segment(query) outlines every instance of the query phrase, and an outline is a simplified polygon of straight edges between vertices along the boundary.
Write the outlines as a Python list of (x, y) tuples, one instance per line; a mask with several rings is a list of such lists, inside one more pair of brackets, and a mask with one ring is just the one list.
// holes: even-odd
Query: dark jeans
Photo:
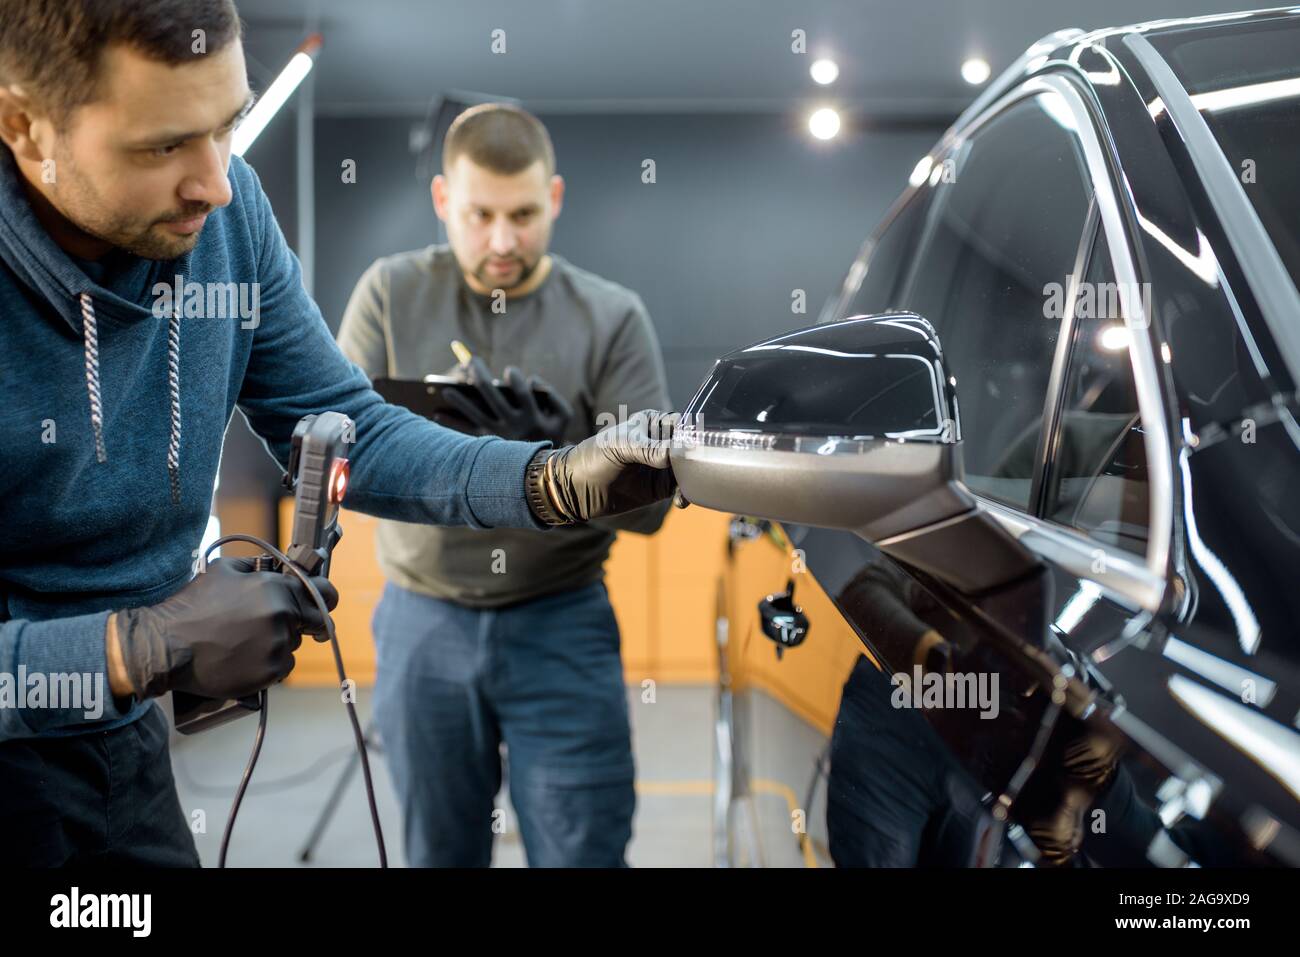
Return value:
[(192, 834), (180, 806), (172, 774), (168, 744), (169, 724), (160, 707), (155, 704), (139, 720), (112, 730), (58, 738), (18, 739), (0, 742), (0, 863), (23, 866), (173, 866), (198, 867), (200, 863)]
[(832, 733), (827, 815), (829, 850), (839, 867), (962, 867), (970, 865), (985, 815), (976, 788), (948, 754), (940, 738), (919, 712), (894, 708), (891, 703), (892, 684), (864, 657), (859, 658), (845, 686), (836, 725)]
[(407, 861), (410, 866), (488, 866), (494, 835), (505, 823), (502, 811), (494, 812), (494, 799), (502, 783), (501, 743), (507, 745), (510, 797), (517, 813), (527, 859), (531, 866), (623, 866), (635, 804), (634, 771), (618, 627), (602, 583), (503, 608), (479, 611), (388, 584), (376, 610), (373, 626), (378, 651), (374, 716), (402, 808)]

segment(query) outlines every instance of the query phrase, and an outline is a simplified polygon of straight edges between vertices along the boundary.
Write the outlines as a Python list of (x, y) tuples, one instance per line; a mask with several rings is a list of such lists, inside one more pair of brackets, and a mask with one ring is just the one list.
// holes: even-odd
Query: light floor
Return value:
[[(234, 829), (228, 862), (231, 867), (278, 866), (371, 867), (378, 859), (359, 769), (354, 775), (308, 866), (298, 864), (299, 855), (349, 756), (355, 753), (351, 727), (336, 690), (329, 688), (275, 688), (271, 693), (265, 744)], [(711, 798), (707, 783), (711, 773), (713, 690), (707, 686), (658, 686), (655, 703), (642, 703), (639, 687), (628, 688), (638, 780), (637, 808), (627, 860), (634, 867), (711, 867)], [(172, 758), (182, 808), (191, 821), (201, 820), (205, 828), (195, 836), (204, 865), (216, 867), (222, 831), (256, 731), (256, 717), (247, 717), (196, 736), (172, 736)], [(372, 753), (370, 760), (390, 866), (404, 865), (398, 806), (382, 753)], [(519, 867), (526, 863), (514, 815), (504, 786), (497, 805), (507, 809), (506, 832), (496, 837), (492, 866)], [(370, 711), (370, 688), (359, 689), (358, 714), (364, 728)]]

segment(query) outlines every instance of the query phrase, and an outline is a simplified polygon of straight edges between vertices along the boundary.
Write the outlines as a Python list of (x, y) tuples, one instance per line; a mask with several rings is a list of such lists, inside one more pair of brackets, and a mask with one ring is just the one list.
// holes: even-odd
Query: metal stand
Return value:
[[(305, 864), (311, 861), (315, 848), (322, 837), (341, 801), (346, 788), (360, 766), (360, 754), (354, 750), (339, 776), (324, 807), (318, 816), (306, 842), (298, 855), (299, 862)], [(382, 746), (374, 731), (374, 722), (373, 718), (364, 729), (363, 738), (369, 756), (383, 753)]]

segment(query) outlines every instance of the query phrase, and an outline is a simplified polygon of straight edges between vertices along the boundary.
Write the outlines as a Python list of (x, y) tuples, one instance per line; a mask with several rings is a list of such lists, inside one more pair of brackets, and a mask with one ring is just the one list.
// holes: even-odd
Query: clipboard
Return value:
[[(492, 415), (481, 394), (474, 386), (448, 376), (430, 375), (420, 380), (395, 379), (384, 377), (377, 378), (371, 383), (376, 392), (389, 403), (401, 406), (438, 424), (470, 435), (483, 435), (491, 433), (469, 422), (462, 414), (447, 403), (445, 396), (454, 390), (487, 415)], [(554, 411), (550, 393), (544, 390), (532, 389), (532, 395), (543, 411)], [(511, 404), (519, 404), (513, 388), (505, 382), (494, 380), (494, 384)]]

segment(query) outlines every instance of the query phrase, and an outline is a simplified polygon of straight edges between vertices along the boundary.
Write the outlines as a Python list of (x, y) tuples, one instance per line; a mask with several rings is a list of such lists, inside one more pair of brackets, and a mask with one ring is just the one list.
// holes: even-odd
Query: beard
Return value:
[(500, 288), (506, 292), (524, 284), (538, 268), (542, 257), (539, 255), (530, 262), (521, 256), (513, 256), (508, 258), (518, 265), (519, 272), (518, 277), (511, 282), (509, 286), (502, 286), (499, 279), (490, 272), (488, 267), (491, 260), (498, 257), (485, 257), (475, 268), (472, 273), (482, 286), (489, 289)]
[(214, 208), (208, 204), (194, 204), (184, 209), (148, 219), (130, 216), (112, 209), (87, 178), (83, 176), (66, 154), (58, 159), (59, 176), (55, 198), (57, 211), (75, 228), (128, 253), (150, 260), (172, 260), (192, 250), (198, 243), (203, 228), (187, 235), (166, 232), (162, 224), (189, 219), (208, 213)]

